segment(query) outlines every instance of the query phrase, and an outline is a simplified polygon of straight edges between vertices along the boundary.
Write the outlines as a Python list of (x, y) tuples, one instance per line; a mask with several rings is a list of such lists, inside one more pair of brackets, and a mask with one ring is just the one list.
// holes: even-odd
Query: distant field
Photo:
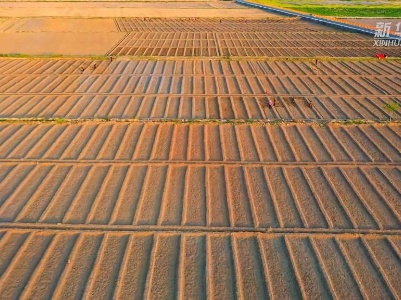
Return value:
[(377, 1), (341, 0), (343, 1), (333, 0), (320, 1), (306, 0), (296, 1), (290, 0), (253, 0), (254, 2), (287, 8), (318, 15), (345, 17), (401, 17), (401, 1)]

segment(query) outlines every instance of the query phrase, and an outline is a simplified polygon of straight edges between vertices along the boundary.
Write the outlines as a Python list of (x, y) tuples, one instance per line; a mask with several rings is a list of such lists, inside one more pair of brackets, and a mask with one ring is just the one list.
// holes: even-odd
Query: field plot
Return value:
[(113, 125), (90, 123), (83, 125), (39, 125), (5, 124), (1, 126), (0, 170), (2, 175), (0, 187), (0, 222), (55, 224), (79, 224), (172, 226), (208, 228), (242, 228), (248, 230), (270, 228), (311, 228), (327, 230), (401, 229), (400, 186), (396, 183), (401, 180), (400, 155), (401, 135), (400, 126), (384, 126), (314, 127), (303, 125), (283, 127), (275, 126), (239, 125), (131, 124), (117, 123)]
[(102, 55), (115, 45), (125, 34), (118, 31), (113, 19), (94, 19), (38, 18), (11, 18), (0, 21), (0, 54), (7, 54), (38, 55)]
[(115, 21), (120, 31), (127, 32), (177, 32), (184, 33), (195, 32), (199, 33), (212, 32), (265, 32), (274, 33), (279, 31), (289, 33), (291, 32), (314, 31), (318, 28), (322, 31), (334, 32), (335, 30), (328, 27), (317, 25), (302, 21), (298, 18), (290, 17), (267, 17), (263, 19), (237, 19), (227, 18), (221, 19), (199, 18), (171, 18), (167, 19), (161, 18), (149, 18), (144, 20), (143, 18), (116, 18)]
[(388, 299), (401, 297), (401, 290), (398, 281), (401, 275), (400, 253), (401, 242), (398, 236), (369, 236), (361, 237), (346, 235), (317, 236), (298, 234), (279, 235), (275, 234), (252, 234), (236, 233), (232, 234), (160, 233), (94, 233), (78, 231), (36, 231), (10, 230), (1, 232), (0, 248), (4, 259), (1, 265), (2, 277), (0, 283), (1, 298), (55, 298), (120, 299), (133, 298), (159, 299), (196, 298), (227, 299), (269, 296), (276, 299), (287, 297), (292, 299), (341, 298), (383, 298)]
[(332, 126), (291, 125), (291, 126), (141, 123), (28, 124), (2, 122), (0, 126), (0, 281), (0, 298), (113, 298), (124, 299), (130, 296), (153, 299), (209, 297), (215, 299), (256, 296), (299, 299), (327, 297), (396, 298), (401, 296), (398, 279), (401, 275), (401, 210), (400, 167), (401, 127), (396, 125)]
[(274, 18), (254, 20), (234, 20), (204, 19), (200, 18), (192, 19), (171, 19), (167, 20), (157, 19), (124, 18), (116, 20), (117, 27), (122, 31), (130, 33), (109, 53), (113, 55), (151, 56), (234, 56), (289, 57), (374, 57), (377, 52), (384, 52), (389, 56), (399, 56), (399, 47), (373, 47), (373, 37), (354, 33), (341, 32), (332, 28), (314, 24), (297, 18)]
[(90, 33), (80, 32), (68, 32), (64, 33), (52, 32), (43, 32), (39, 33), (33, 32), (23, 32), (19, 33), (9, 32), (0, 32), (0, 52), (5, 54), (54, 55), (101, 55), (108, 51), (108, 50), (124, 35), (118, 32), (111, 32), (107, 33), (101, 32), (94, 32)]
[(70, 161), (93, 161), (130, 163), (131, 162), (164, 162), (169, 161), (177, 163), (186, 161), (203, 163), (232, 162), (240, 161), (244, 163), (269, 164), (276, 162), (281, 164), (294, 163), (314, 165), (320, 163), (374, 163), (399, 163), (401, 159), (401, 126), (397, 125), (390, 126), (386, 125), (333, 126), (321, 127), (317, 125), (289, 125), (285, 126), (236, 124), (206, 124), (138, 123), (117, 122), (117, 123), (90, 122), (81, 124), (0, 124), (0, 160), (20, 160), (34, 161), (38, 159), (51, 162), (55, 160)]
[[(309, 62), (277, 62), (244, 60), (238, 61), (206, 60), (153, 61), (98, 61), (96, 71), (91, 67), (93, 63), (83, 60), (0, 60), (0, 117), (40, 117), (152, 119), (301, 119), (358, 119), (381, 120), (389, 118), (388, 112), (383, 108), (385, 104), (399, 99), (400, 73), (400, 62), (321, 62), (317, 65)], [(268, 100), (277, 102), (274, 108), (268, 109)], [(395, 112), (393, 118), (401, 118), (401, 112)], [(308, 107), (308, 101), (313, 101), (313, 108)], [(86, 69), (81, 75), (80, 67)]]
[(164, 2), (156, 1), (78, 1), (0, 1), (0, 17), (18, 18), (41, 17), (64, 17), (97, 18), (134, 17), (141, 18), (145, 17), (166, 18), (186, 18), (190, 17), (219, 18), (262, 18), (278, 15), (269, 13), (263, 10), (246, 7), (230, 1), (166, 1)]
[(14, 32), (12, 33), (31, 32), (39, 33), (48, 32), (55, 32), (59, 33), (72, 32), (103, 33), (116, 32), (117, 30), (115, 23), (113, 19), (89, 19), (67, 18), (12, 18), (8, 19), (4, 19), (2, 23), (0, 20), (0, 32)]

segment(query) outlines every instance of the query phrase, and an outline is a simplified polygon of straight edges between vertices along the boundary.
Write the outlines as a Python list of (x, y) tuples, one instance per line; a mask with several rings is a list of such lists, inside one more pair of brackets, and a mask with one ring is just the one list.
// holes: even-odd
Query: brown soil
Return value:
[[(389, 118), (383, 105), (400, 99), (400, 63), (396, 61), (275, 61), (255, 60), (254, 56), (345, 56), (370, 55), (371, 46), (364, 48), (367, 38), (353, 34), (347, 34), (292, 19), (275, 18), (266, 23), (262, 20), (214, 19), (119, 19), (62, 21), (39, 18), (0, 20), (0, 45), (9, 51), (66, 51), (70, 53), (110, 53), (136, 55), (172, 56), (163, 60), (131, 60), (120, 57), (114, 60), (64, 59), (0, 59), (0, 117), (17, 119), (0, 121), (0, 299), (144, 299), (195, 299), (276, 298), (305, 299), (348, 298), (401, 299), (399, 280), (401, 276), (401, 127), (399, 123), (380, 124), (376, 121)], [(119, 3), (65, 3), (41, 4), (12, 3), (9, 8), (1, 7), (0, 14), (112, 15), (149, 14), (182, 15), (202, 12), (198, 17), (229, 12), (237, 17), (245, 11), (254, 17), (256, 10), (229, 8), (238, 6), (230, 2), (164, 4), (180, 9), (143, 8), (144, 3), (126, 3), (130, 8), (118, 8)], [(355, 125), (254, 123), (247, 120), (280, 120), (291, 119), (317, 121), (343, 118), (375, 120), (375, 124)], [(246, 59), (177, 59), (181, 56), (250, 56)], [(53, 121), (29, 121), (18, 119), (31, 117), (61, 118)], [(189, 123), (178, 124), (177, 119), (189, 119)], [(230, 124), (228, 120), (248, 122), (244, 124)], [(156, 121), (170, 117), (174, 122)], [(219, 119), (219, 124), (211, 123), (210, 118)], [(99, 121), (78, 118), (104, 118)], [(301, 32), (292, 32), (294, 24)], [(399, 110), (393, 117), (400, 120)], [(31, 43), (33, 39), (44, 43)]]
[[(220, 56), (232, 56), (299, 57), (375, 57), (376, 53), (383, 52), (390, 56), (399, 57), (399, 47), (376, 47), (372, 37), (364, 35), (346, 32), (340, 32), (332, 28), (314, 24), (302, 20), (291, 18), (276, 18), (253, 20), (207, 19), (203, 18), (191, 19), (175, 19), (165, 20), (156, 18), (152, 19), (125, 18), (116, 20), (119, 31), (130, 32), (111, 53), (115, 55), (131, 55), (140, 56), (144, 55), (161, 56), (208, 56), (216, 54), (215, 47)], [(177, 42), (187, 49), (178, 53), (175, 51)], [(164, 41), (160, 47), (155, 48), (156, 43), (160, 40)]]
[[(352, 119), (383, 120), (389, 119), (389, 112), (383, 108), (385, 104), (396, 100), (399, 95), (398, 86), (400, 82), (399, 62), (337, 62), (321, 61), (317, 66), (312, 62), (275, 62), (244, 60), (239, 61), (199, 60), (153, 61), (138, 60), (130, 61), (119, 60), (109, 61), (67, 60), (6, 60), (0, 61), (0, 117), (88, 118), (185, 119), (247, 119), (272, 120), (279, 119), (313, 120)], [(393, 118), (400, 119), (400, 111), (393, 113)], [(269, 99), (276, 104), (271, 109), (268, 105)], [(80, 68), (85, 68), (82, 75)], [(97, 68), (92, 70), (96, 62)], [(312, 100), (312, 108), (308, 105)]]
[(0, 32), (0, 52), (3, 53), (37, 55), (102, 55), (105, 53), (125, 35), (117, 32), (113, 33), (101, 33), (91, 32), (93, 33), (71, 32), (66, 33), (54, 32), (46, 32), (38, 33), (34, 32), (18, 33)]
[(149, 2), (128, 2), (124, 1), (120, 2), (70, 2), (29, 2), (0, 2), (0, 17), (15, 17), (19, 18), (32, 17), (69, 17), (92, 18), (135, 17), (161, 17), (170, 18), (179, 17), (183, 18), (192, 17), (204, 17), (209, 18), (213, 17), (224, 18), (262, 18), (276, 15), (262, 10), (250, 8), (229, 1), (225, 2), (210, 1), (212, 2), (201, 2), (197, 1), (191, 2), (180, 2), (176, 1), (162, 2), (151, 1)]

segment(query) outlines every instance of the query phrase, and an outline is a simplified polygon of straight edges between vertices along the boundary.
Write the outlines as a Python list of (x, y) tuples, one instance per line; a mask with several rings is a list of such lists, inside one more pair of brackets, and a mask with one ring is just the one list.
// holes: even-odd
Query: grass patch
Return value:
[[(0, 54), (0, 57), (15, 58), (31, 58), (35, 56), (31, 55), (22, 53), (9, 53), (7, 54)], [(57, 57), (59, 56), (55, 56), (53, 57)]]
[(389, 119), (391, 122), (394, 112), (395, 114), (398, 109), (399, 109), (400, 105), (398, 102), (389, 102), (391, 103), (387, 103), (383, 108), (389, 112)]
[(70, 122), (64, 118), (57, 118), (53, 120), (55, 121), (54, 122), (58, 124), (62, 124)]
[(253, 2), (273, 6), (295, 10), (316, 15), (342, 17), (375, 17), (392, 18), (401, 17), (401, 6), (399, 3), (381, 4), (375, 4), (373, 1), (371, 5), (362, 4), (364, 5), (358, 4), (358, 1), (352, 0), (344, 0), (344, 4), (330, 4), (330, 1), (326, 4), (319, 4), (314, 1), (300, 1), (296, 3), (284, 0), (249, 0)]
[(314, 6), (309, 6), (293, 7), (292, 9), (317, 15), (327, 16), (344, 17), (392, 17), (401, 17), (401, 7), (359, 7), (339, 6), (331, 7), (312, 5)]
[(368, 120), (358, 119), (350, 119), (342, 121), (339, 122), (345, 125), (354, 125), (367, 124), (372, 122)]

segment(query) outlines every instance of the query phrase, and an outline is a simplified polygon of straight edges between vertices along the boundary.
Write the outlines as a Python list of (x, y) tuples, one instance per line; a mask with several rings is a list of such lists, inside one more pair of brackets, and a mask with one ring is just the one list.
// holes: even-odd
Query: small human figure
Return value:
[(276, 104), (276, 100), (277, 99), (273, 98), (273, 106), (277, 105)]
[(97, 67), (97, 64), (95, 63), (94, 62), (93, 69), (94, 71)]
[(85, 70), (84, 67), (81, 66), (80, 69), (81, 74), (83, 74), (84, 70)]
[(292, 97), (291, 99), (291, 103), (294, 104), (295, 104), (295, 97)]
[(221, 18), (219, 22), (222, 23), (222, 19)]
[(313, 104), (312, 100), (308, 100), (308, 104), (309, 108), (313, 108)]
[(110, 56), (109, 58), (111, 63), (113, 60), (113, 56)]
[(276, 104), (273, 102), (272, 102), (269, 98), (268, 105), (269, 109), (274, 108), (272, 107)]
[(319, 64), (318, 63), (318, 60), (316, 58), (315, 60), (315, 65)]

